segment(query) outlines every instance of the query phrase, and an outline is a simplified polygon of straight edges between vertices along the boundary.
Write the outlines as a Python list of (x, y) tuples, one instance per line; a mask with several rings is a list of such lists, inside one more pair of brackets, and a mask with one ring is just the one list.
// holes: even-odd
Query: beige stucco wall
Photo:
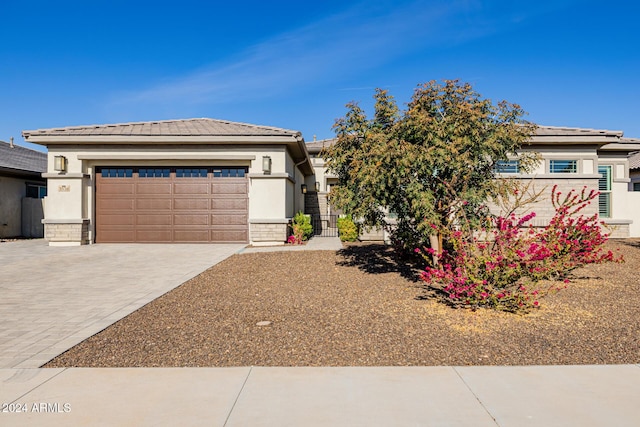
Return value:
[(44, 238), (44, 227), (42, 223), (44, 216), (45, 199), (33, 198), (25, 198), (22, 199), (21, 226), (21, 236), (29, 238)]
[(634, 193), (628, 189), (630, 181), (628, 159), (626, 153), (622, 152), (601, 152), (599, 156), (598, 165), (612, 165), (611, 219), (604, 219), (604, 221), (612, 226), (612, 237), (640, 237), (640, 193)]
[[(573, 189), (580, 191), (585, 184), (589, 189), (598, 190), (598, 165), (612, 165), (611, 212), (611, 218), (601, 218), (612, 226), (613, 236), (618, 237), (640, 237), (640, 198), (628, 191), (629, 187), (628, 162), (626, 152), (604, 151), (598, 151), (595, 146), (577, 145), (553, 147), (541, 146), (528, 147), (529, 151), (534, 151), (540, 155), (541, 161), (532, 173), (528, 175), (502, 175), (529, 179), (533, 179), (534, 188), (540, 189), (546, 187), (545, 194), (530, 208), (538, 214), (534, 221), (535, 225), (544, 225), (553, 213), (553, 208), (550, 202), (550, 190), (556, 183), (564, 194)], [(561, 160), (577, 160), (577, 174), (549, 174), (549, 164), (552, 159)], [(586, 209), (585, 214), (597, 212), (597, 199)]]
[(21, 200), (26, 194), (26, 189), (25, 180), (17, 178), (0, 176), (0, 238), (17, 237), (21, 235)]
[(330, 179), (337, 177), (333, 174), (329, 173), (325, 170), (325, 164), (324, 159), (317, 157), (311, 158), (312, 164), (314, 169), (315, 177), (307, 177), (308, 184), (306, 185), (314, 186), (316, 181), (320, 183), (320, 191), (323, 192), (329, 191), (328, 190), (327, 184)]
[(44, 184), (36, 179), (28, 179), (13, 177), (0, 176), (0, 238), (20, 237), (38, 238), (43, 236), (42, 224), (44, 203), (42, 199), (36, 199), (26, 198), (26, 184), (31, 183), (40, 185)]
[[(60, 224), (65, 221), (72, 223), (88, 220), (88, 240), (93, 241), (95, 230), (95, 169), (101, 166), (248, 166), (249, 188), (249, 222), (262, 225), (249, 228), (263, 231), (268, 228), (265, 224), (284, 224), (293, 214), (295, 209), (303, 210), (304, 204), (301, 197), (296, 197), (295, 190), (303, 182), (304, 176), (296, 166), (284, 146), (274, 145), (240, 146), (236, 145), (156, 146), (152, 145), (140, 146), (117, 146), (97, 145), (93, 146), (49, 146), (48, 163), (48, 175), (49, 190), (44, 222)], [(53, 171), (55, 155), (64, 155), (67, 159), (67, 172), (61, 173)], [(271, 160), (271, 174), (265, 174), (262, 169), (262, 156), (269, 156)], [(287, 238), (283, 235), (282, 242)]]

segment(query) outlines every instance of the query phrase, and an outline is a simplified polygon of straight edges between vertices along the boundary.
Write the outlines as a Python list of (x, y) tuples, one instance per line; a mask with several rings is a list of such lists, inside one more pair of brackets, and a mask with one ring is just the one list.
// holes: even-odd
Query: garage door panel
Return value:
[(246, 242), (248, 239), (248, 230), (211, 230), (211, 242)]
[(235, 198), (237, 199), (216, 199), (212, 200), (212, 211), (223, 211), (227, 210), (242, 211), (246, 211), (248, 208), (248, 200), (245, 198), (241, 199)]
[(122, 198), (104, 198), (106, 199), (101, 199), (96, 202), (96, 206), (97, 210), (102, 212), (111, 211), (133, 211), (134, 209), (135, 203), (134, 199), (130, 198), (120, 199)]
[(133, 168), (132, 176), (126, 178), (103, 176), (99, 169), (96, 179), (96, 242), (247, 242), (249, 234), (248, 219), (248, 191), (247, 178), (232, 178), (221, 176), (215, 177), (210, 168), (208, 175), (197, 178), (181, 176), (177, 177), (177, 168), (171, 170), (169, 177), (138, 177), (142, 168)]
[(165, 183), (140, 183), (136, 184), (136, 195), (167, 195), (171, 194), (172, 186), (170, 182)]
[(210, 210), (210, 199), (208, 198), (195, 199), (191, 198), (173, 198), (173, 206), (174, 210)]
[(220, 182), (215, 182), (211, 184), (212, 192), (214, 194), (246, 194), (247, 188), (246, 182), (225, 182), (221, 178)]
[(209, 215), (205, 213), (206, 214), (180, 214), (174, 215), (174, 225), (209, 225)]
[(174, 242), (182, 242), (186, 243), (191, 242), (210, 242), (210, 230), (188, 230), (174, 229)]
[(165, 243), (172, 242), (172, 230), (165, 228), (160, 228), (158, 229), (136, 229), (135, 234), (136, 242), (157, 243)]
[(186, 195), (190, 194), (197, 195), (204, 195), (209, 194), (209, 185), (206, 181), (202, 183), (174, 183), (174, 194), (181, 195)]
[(134, 224), (134, 214), (113, 214), (103, 215), (105, 214), (97, 216), (97, 221), (100, 225), (104, 225), (133, 226)]
[(142, 226), (147, 225), (157, 225), (172, 226), (172, 215), (168, 214), (136, 214), (136, 225)]
[(128, 194), (133, 195), (135, 192), (135, 187), (133, 183), (123, 182), (123, 179), (116, 179), (112, 178), (113, 181), (120, 181), (118, 182), (109, 182), (101, 184), (101, 188), (100, 189), (101, 193), (107, 195), (111, 194), (115, 194), (119, 195)]
[(162, 210), (171, 210), (172, 200), (171, 198), (137, 198), (136, 201), (136, 209), (143, 210), (155, 210), (153, 211)]
[(247, 223), (247, 215), (241, 213), (238, 214), (229, 214), (225, 215), (223, 214), (215, 215), (211, 215), (211, 224), (215, 226), (216, 225), (232, 225), (245, 226)]
[(99, 243), (130, 243), (135, 242), (135, 233), (133, 228), (129, 229), (113, 229), (105, 227), (99, 235), (97, 235), (96, 242)]

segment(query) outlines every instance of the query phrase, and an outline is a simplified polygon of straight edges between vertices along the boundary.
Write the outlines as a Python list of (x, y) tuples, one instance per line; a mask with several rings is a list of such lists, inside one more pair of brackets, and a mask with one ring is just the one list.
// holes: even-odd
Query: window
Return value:
[(171, 169), (168, 168), (164, 169), (139, 169), (138, 177), (142, 178), (169, 178), (170, 176), (170, 170)]
[(577, 173), (577, 160), (550, 160), (550, 168), (549, 173)]
[(511, 174), (519, 174), (519, 160), (508, 160), (506, 161), (498, 161), (496, 164), (494, 169), (496, 173)]
[(28, 183), (26, 185), (26, 197), (29, 198), (34, 198), (41, 199), (47, 196), (47, 187), (44, 185)]
[(633, 185), (633, 190), (634, 192), (639, 191), (640, 193), (640, 182), (634, 182)]
[(612, 166), (608, 165), (602, 166), (598, 166), (598, 172), (601, 176), (598, 181), (599, 189), (600, 193), (598, 203), (599, 211), (599, 215), (604, 218), (611, 218), (611, 178)]
[(120, 178), (125, 177), (129, 178), (132, 177), (133, 171), (133, 169), (126, 169), (106, 168), (101, 170), (101, 173), (102, 177), (107, 178)]
[(215, 168), (214, 167), (213, 172), (214, 177), (244, 177), (246, 172), (246, 168)]
[(208, 174), (208, 169), (204, 168), (191, 168), (187, 169), (178, 168), (176, 171), (176, 178), (207, 178)]

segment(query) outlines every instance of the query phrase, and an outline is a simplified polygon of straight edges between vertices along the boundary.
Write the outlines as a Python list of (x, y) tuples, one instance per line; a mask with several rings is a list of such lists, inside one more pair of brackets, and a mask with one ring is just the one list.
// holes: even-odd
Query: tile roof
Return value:
[[(622, 138), (623, 132), (621, 131), (602, 130), (585, 128), (559, 127), (551, 126), (537, 126), (534, 137), (545, 137), (545, 140), (552, 142), (553, 140), (547, 138), (554, 137), (606, 137), (616, 139), (616, 142), (627, 143), (640, 143), (640, 139)], [(336, 142), (336, 138), (322, 140), (312, 142), (306, 144), (310, 153), (319, 153), (323, 147), (332, 145)]]
[(337, 138), (329, 138), (331, 139), (327, 139), (315, 141), (305, 144), (309, 152), (310, 153), (316, 154), (320, 152), (324, 147), (328, 147), (332, 145), (336, 142)]
[(98, 125), (76, 126), (57, 128), (30, 130), (24, 131), (23, 134), (27, 139), (31, 136), (164, 136), (297, 136), (299, 132), (293, 130), (206, 118), (195, 118), (193, 119), (169, 120)]
[(0, 142), (0, 169), (31, 172), (34, 173), (39, 173), (46, 172), (47, 168), (47, 154), (16, 145), (11, 146), (11, 144), (1, 141)]
[(629, 167), (631, 170), (636, 169), (640, 169), (640, 152), (636, 152), (638, 153), (633, 154), (628, 158), (629, 162)]
[(543, 126), (539, 125), (536, 130), (536, 135), (541, 136), (615, 136), (622, 137), (623, 133), (622, 131), (601, 130), (597, 129), (583, 128), (563, 127), (549, 126)]

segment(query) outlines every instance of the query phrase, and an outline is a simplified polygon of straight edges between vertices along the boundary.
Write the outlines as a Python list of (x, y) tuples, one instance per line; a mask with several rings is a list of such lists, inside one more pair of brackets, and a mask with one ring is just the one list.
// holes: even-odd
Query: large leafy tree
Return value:
[[(496, 162), (506, 160), (531, 138), (534, 127), (523, 120), (524, 112), (520, 106), (503, 101), (495, 105), (490, 100), (481, 98), (470, 85), (452, 79), (440, 83), (433, 81), (417, 87), (405, 111), (400, 111), (392, 96), (385, 90), (377, 89), (375, 93), (375, 114), (370, 120), (357, 103), (348, 103), (346, 116), (336, 120), (334, 127), (338, 141), (323, 153), (328, 169), (338, 177), (339, 183), (332, 191), (333, 204), (363, 221), (365, 225), (386, 227), (391, 229), (398, 241), (408, 249), (426, 244), (442, 249), (444, 235), (455, 229), (473, 230), (487, 215), (486, 201), (500, 193), (503, 184), (493, 176)], [(525, 170), (533, 164), (535, 159), (521, 156), (521, 169)], [(389, 216), (395, 218), (393, 226), (389, 222)]]

